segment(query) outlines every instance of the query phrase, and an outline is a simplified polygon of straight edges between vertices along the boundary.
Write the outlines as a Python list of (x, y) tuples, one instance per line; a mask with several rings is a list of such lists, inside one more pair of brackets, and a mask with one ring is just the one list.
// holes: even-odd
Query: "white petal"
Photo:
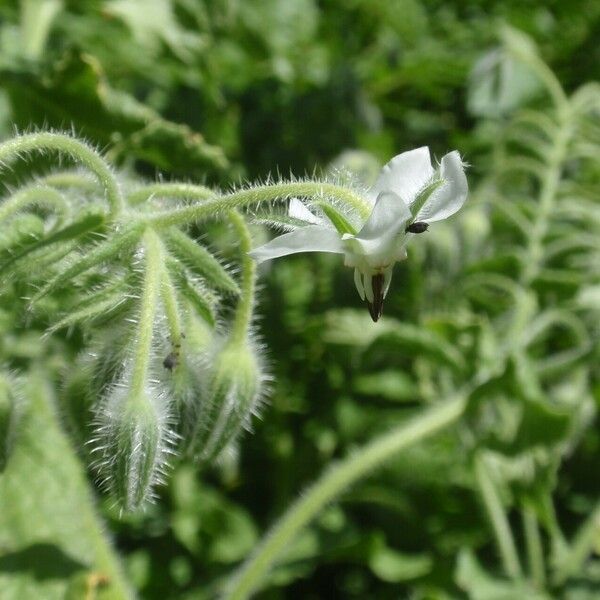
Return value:
[(404, 231), (406, 223), (412, 218), (410, 210), (401, 198), (392, 192), (383, 192), (378, 197), (370, 216), (359, 232), (355, 237), (365, 240), (375, 240), (383, 235), (400, 230)]
[(364, 278), (364, 289), (366, 298), (368, 302), (373, 303), (374, 301), (374, 294), (372, 282), (372, 276), (365, 273)]
[(384, 300), (387, 295), (391, 283), (393, 271), (393, 266), (388, 267), (384, 272), (384, 277), (383, 294)]
[(468, 190), (468, 186), (463, 164), (459, 154), (456, 150), (445, 155), (441, 161), (440, 174), (445, 183), (433, 192), (419, 212), (415, 220), (420, 221), (432, 222), (442, 220), (456, 213), (462, 206), (467, 198)]
[(321, 252), (344, 253), (344, 247), (338, 233), (331, 229), (316, 225), (302, 227), (291, 232), (275, 238), (269, 242), (249, 252), (250, 256), (259, 263), (276, 258), (292, 254), (306, 252)]
[(321, 224), (323, 221), (313, 214), (300, 200), (296, 198), (291, 198), (288, 210), (288, 215), (293, 218), (307, 222), (313, 224)]
[(362, 274), (356, 267), (354, 270), (354, 282), (361, 300), (365, 301), (365, 291), (363, 283)]
[(411, 202), (418, 192), (433, 176), (434, 171), (431, 165), (430, 153), (428, 147), (422, 147), (414, 150), (402, 153), (396, 156), (383, 167), (377, 180), (368, 193), (368, 197), (374, 202), (382, 192), (394, 192), (407, 203)]
[(396, 255), (405, 237), (405, 231), (406, 225), (412, 218), (409, 208), (396, 194), (388, 192), (380, 194), (369, 218), (359, 233), (355, 236), (344, 236), (352, 250), (358, 254), (367, 257), (370, 265), (375, 267), (388, 265), (397, 260)]

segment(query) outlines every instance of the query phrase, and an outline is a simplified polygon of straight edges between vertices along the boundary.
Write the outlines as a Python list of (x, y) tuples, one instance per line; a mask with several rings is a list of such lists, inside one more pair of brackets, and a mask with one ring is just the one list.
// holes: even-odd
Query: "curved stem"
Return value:
[(84, 143), (67, 135), (47, 132), (23, 135), (0, 144), (0, 164), (10, 161), (25, 153), (36, 151), (53, 150), (67, 154), (90, 169), (96, 176), (105, 190), (107, 200), (110, 207), (110, 214), (113, 218), (120, 214), (123, 207), (123, 199), (118, 184), (108, 165), (100, 155)]
[(488, 475), (485, 457), (480, 453), (475, 459), (475, 474), (478, 486), (495, 535), (505, 571), (512, 579), (522, 579), (522, 571), (516, 547), (507, 517), (505, 513), (496, 489), (492, 480)]
[(162, 267), (162, 256), (160, 239), (153, 231), (147, 230), (143, 237), (143, 244), (145, 251), (144, 280), (142, 293), (140, 301), (140, 311), (138, 323), (138, 330), (135, 343), (133, 366), (131, 381), (131, 387), (132, 397), (140, 397), (146, 383), (151, 359), (152, 342)]
[(229, 217), (238, 235), (240, 251), (242, 255), (241, 260), (242, 277), (240, 288), (240, 294), (236, 309), (231, 335), (231, 339), (234, 343), (241, 342), (246, 338), (252, 319), (254, 306), (256, 275), (256, 263), (248, 254), (252, 247), (252, 239), (244, 218), (237, 211), (233, 210), (229, 212)]
[(209, 218), (224, 210), (254, 206), (269, 202), (284, 201), (292, 197), (332, 197), (358, 211), (365, 220), (369, 216), (372, 207), (365, 200), (350, 189), (328, 183), (312, 182), (293, 182), (261, 186), (235, 192), (198, 204), (149, 216), (145, 222), (155, 227), (165, 227), (183, 224)]
[(67, 208), (67, 203), (60, 193), (51, 187), (43, 186), (27, 187), (20, 190), (0, 204), (0, 221), (4, 220), (19, 211), (33, 204), (44, 204), (55, 207), (59, 213), (65, 213)]
[(98, 182), (93, 179), (89, 174), (83, 174), (76, 171), (66, 171), (62, 172), (51, 173), (42, 177), (37, 180), (40, 184), (62, 189), (69, 188), (77, 188), (84, 191), (95, 191), (98, 187)]
[(131, 205), (136, 205), (144, 202), (154, 197), (166, 197), (195, 200), (205, 200), (217, 196), (215, 192), (209, 188), (204, 186), (198, 185), (174, 183), (159, 183), (147, 185), (131, 193), (127, 197), (127, 202)]
[(224, 600), (242, 600), (249, 597), (258, 587), (272, 565), (278, 561), (292, 539), (330, 502), (349, 486), (365, 476), (372, 474), (373, 470), (400, 451), (440, 431), (458, 420), (465, 410), (466, 400), (465, 396), (459, 396), (431, 408), (409, 421), (398, 426), (391, 431), (379, 437), (329, 469), (314, 485), (301, 495), (299, 500), (289, 509), (273, 527), (239, 571), (223, 596)]

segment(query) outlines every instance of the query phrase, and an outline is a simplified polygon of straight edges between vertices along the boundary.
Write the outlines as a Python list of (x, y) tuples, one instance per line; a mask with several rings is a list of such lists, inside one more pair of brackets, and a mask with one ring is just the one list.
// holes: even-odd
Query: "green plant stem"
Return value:
[(555, 574), (554, 581), (557, 585), (561, 585), (572, 575), (579, 574), (584, 563), (592, 552), (594, 547), (597, 543), (600, 533), (600, 501), (596, 506), (592, 513), (578, 531), (571, 546), (564, 554), (564, 558), (559, 564)]
[(241, 277), (240, 294), (236, 308), (231, 335), (231, 339), (233, 343), (241, 343), (246, 339), (252, 319), (255, 301), (256, 271), (256, 263), (248, 254), (252, 247), (252, 239), (244, 218), (237, 211), (231, 210), (228, 215), (237, 233), (239, 242), (239, 248), (242, 256), (240, 260), (242, 276)]
[(161, 228), (193, 222), (209, 218), (225, 210), (248, 207), (276, 201), (284, 201), (292, 197), (330, 197), (357, 210), (365, 220), (370, 215), (371, 207), (367, 201), (351, 190), (334, 184), (315, 182), (294, 182), (260, 186), (235, 192), (201, 203), (161, 213), (156, 213), (147, 217), (146, 222), (152, 226)]
[(465, 410), (466, 398), (461, 395), (431, 408), (407, 422), (398, 426), (391, 431), (377, 438), (338, 463), (331, 466), (317, 482), (300, 496), (299, 500), (280, 518), (236, 575), (223, 596), (224, 600), (242, 600), (249, 597), (259, 587), (261, 582), (273, 564), (277, 563), (293, 538), (331, 501), (352, 484), (360, 479), (373, 473), (376, 468), (402, 450), (425, 439), (449, 426), (458, 420)]
[(141, 397), (148, 378), (148, 372), (151, 360), (151, 350), (158, 296), (161, 281), (162, 263), (161, 241), (153, 230), (147, 230), (143, 237), (143, 245), (145, 252), (144, 279), (143, 288), (140, 303), (140, 310), (138, 324), (138, 331), (136, 336), (131, 384), (131, 392), (133, 397)]
[(8, 162), (26, 153), (50, 150), (57, 151), (68, 155), (88, 168), (95, 174), (105, 191), (107, 200), (109, 204), (111, 217), (117, 217), (123, 209), (123, 199), (117, 182), (111, 171), (110, 167), (98, 153), (84, 143), (67, 135), (48, 132), (43, 132), (19, 136), (0, 144), (0, 164)]
[(67, 210), (67, 203), (60, 193), (48, 186), (35, 186), (21, 189), (1, 204), (0, 205), (0, 221), (4, 220), (18, 212), (32, 205), (38, 204), (51, 206), (57, 209), (57, 212), (64, 214)]
[(163, 197), (194, 200), (205, 200), (217, 196), (216, 192), (205, 186), (198, 185), (174, 183), (160, 183), (156, 184), (147, 185), (131, 193), (127, 197), (127, 202), (131, 205), (136, 205), (144, 202), (154, 197)]
[(508, 576), (514, 579), (522, 579), (522, 571), (512, 532), (496, 489), (492, 480), (488, 475), (485, 457), (480, 453), (475, 458), (474, 464), (476, 480), (493, 529), (504, 568)]
[(170, 332), (171, 342), (175, 347), (181, 343), (182, 335), (182, 328), (180, 314), (175, 289), (170, 277), (168, 270), (164, 264), (161, 270), (161, 296)]
[(99, 183), (87, 174), (83, 174), (75, 171), (65, 171), (61, 172), (51, 173), (40, 178), (37, 180), (40, 184), (62, 189), (69, 188), (74, 188), (86, 191), (96, 191)]
[(525, 506), (522, 511), (523, 524), (529, 568), (534, 585), (539, 589), (544, 589), (546, 582), (544, 558), (542, 542), (535, 512), (529, 507)]

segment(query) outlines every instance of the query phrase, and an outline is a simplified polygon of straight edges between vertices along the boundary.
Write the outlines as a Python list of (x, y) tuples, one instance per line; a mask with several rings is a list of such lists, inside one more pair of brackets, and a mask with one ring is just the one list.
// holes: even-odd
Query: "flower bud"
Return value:
[(96, 464), (107, 490), (114, 495), (124, 511), (133, 511), (152, 498), (154, 486), (161, 483), (168, 465), (168, 458), (173, 452), (175, 434), (171, 431), (170, 403), (166, 394), (160, 390), (156, 384), (150, 383), (138, 395), (133, 392), (124, 381), (113, 386), (99, 409), (96, 421), (96, 436), (93, 441), (95, 445), (94, 451), (99, 454)]
[(195, 429), (191, 445), (191, 452), (199, 460), (206, 463), (215, 460), (236, 438), (243, 428), (248, 428), (252, 415), (257, 413), (263, 396), (265, 378), (258, 353), (251, 340), (236, 341), (230, 340), (223, 345), (214, 358), (211, 365), (205, 400), (199, 408), (195, 422)]

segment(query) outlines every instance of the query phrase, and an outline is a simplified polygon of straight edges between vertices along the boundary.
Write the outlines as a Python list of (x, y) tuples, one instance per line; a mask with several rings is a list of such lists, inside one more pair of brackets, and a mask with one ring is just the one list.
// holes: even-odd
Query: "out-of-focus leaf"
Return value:
[(467, 550), (463, 550), (459, 556), (455, 578), (457, 583), (467, 594), (469, 600), (514, 600), (518, 599), (537, 600), (551, 600), (551, 597), (530, 587), (526, 583), (513, 582), (491, 576), (482, 568), (473, 554)]
[(431, 556), (424, 554), (408, 554), (399, 552), (387, 546), (383, 541), (374, 548), (369, 560), (369, 567), (378, 578), (389, 583), (397, 583), (414, 579), (425, 576), (432, 570), (433, 562)]
[(163, 119), (158, 113), (123, 91), (114, 89), (106, 79), (102, 66), (93, 56), (70, 51), (42, 77), (36, 68), (23, 66), (3, 69), (0, 73), (5, 88), (10, 96), (15, 124), (25, 128), (35, 124), (60, 128), (73, 124), (82, 135), (89, 135), (104, 144), (114, 146), (111, 152), (116, 160), (136, 158), (147, 161), (161, 169), (179, 173), (205, 175), (207, 169), (217, 173), (226, 167), (227, 161), (221, 149), (207, 143), (202, 136), (185, 125)]
[(84, 470), (59, 425), (49, 385), (39, 374), (31, 374), (24, 393), (26, 404), (15, 442), (14, 451), (4, 471), (0, 476), (0, 585), (2, 599), (21, 600), (28, 598), (43, 600), (63, 600), (74, 589), (81, 589), (99, 600), (130, 600), (131, 592), (124, 580), (120, 567), (97, 515), (92, 496), (85, 478)]
[(418, 392), (417, 387), (411, 378), (407, 375), (399, 371), (383, 371), (377, 373), (367, 374), (358, 376), (354, 382), (354, 388), (357, 393), (370, 396), (374, 396), (396, 401), (401, 401), (414, 400), (417, 396)]

